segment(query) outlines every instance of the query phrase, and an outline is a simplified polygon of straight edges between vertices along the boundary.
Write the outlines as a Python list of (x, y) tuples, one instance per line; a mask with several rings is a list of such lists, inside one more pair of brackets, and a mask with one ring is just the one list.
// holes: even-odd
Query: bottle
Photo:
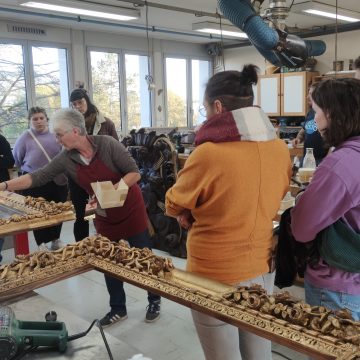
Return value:
[(313, 148), (306, 148), (306, 153), (303, 162), (303, 168), (314, 169), (316, 169), (316, 163), (315, 158), (313, 154)]

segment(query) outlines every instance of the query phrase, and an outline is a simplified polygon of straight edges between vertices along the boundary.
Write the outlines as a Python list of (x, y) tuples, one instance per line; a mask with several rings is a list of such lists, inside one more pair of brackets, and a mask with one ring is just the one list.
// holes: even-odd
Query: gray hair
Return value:
[(62, 109), (55, 111), (51, 117), (51, 126), (53, 130), (60, 128), (66, 131), (71, 130), (75, 128), (79, 129), (80, 135), (87, 135), (85, 124), (85, 120), (83, 115), (79, 111), (69, 108), (65, 108), (67, 109)]

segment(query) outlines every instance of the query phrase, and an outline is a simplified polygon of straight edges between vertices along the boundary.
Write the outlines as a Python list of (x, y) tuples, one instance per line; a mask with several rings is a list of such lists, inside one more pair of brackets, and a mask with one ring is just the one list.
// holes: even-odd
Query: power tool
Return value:
[(51, 312), (46, 315), (48, 321), (44, 322), (30, 321), (23, 321), (17, 320), (14, 313), (10, 307), (5, 306), (0, 308), (0, 360), (10, 360), (28, 347), (49, 346), (47, 347), (57, 348), (60, 352), (64, 352), (66, 350), (68, 339), (68, 333), (64, 323), (55, 321), (56, 319), (56, 313)]

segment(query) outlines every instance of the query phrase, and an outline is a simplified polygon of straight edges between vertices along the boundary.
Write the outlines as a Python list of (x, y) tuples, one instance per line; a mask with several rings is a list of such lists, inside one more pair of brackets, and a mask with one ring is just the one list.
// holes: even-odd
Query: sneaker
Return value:
[(155, 302), (150, 302), (148, 306), (147, 305), (147, 309), (145, 321), (148, 322), (153, 322), (157, 320), (160, 316), (160, 301), (153, 301)]
[(114, 313), (108, 312), (99, 322), (100, 324), (103, 328), (111, 325), (119, 321), (124, 320), (128, 317), (126, 312), (124, 313)]
[(56, 239), (51, 242), (51, 250), (54, 251), (59, 249), (63, 247), (64, 245), (61, 241), (60, 239)]
[(48, 252), (49, 250), (49, 248), (45, 245), (47, 244), (43, 243), (38, 246), (38, 251), (41, 252)]

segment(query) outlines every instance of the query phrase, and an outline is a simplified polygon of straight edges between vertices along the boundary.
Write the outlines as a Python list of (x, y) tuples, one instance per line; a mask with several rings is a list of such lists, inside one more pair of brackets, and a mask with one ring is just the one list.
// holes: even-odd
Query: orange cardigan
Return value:
[(269, 271), (269, 261), (271, 257), (272, 241), (272, 221), (289, 186), (291, 166), (289, 151), (282, 140), (276, 140), (261, 142), (251, 142), (247, 141), (216, 143), (207, 142), (197, 147), (187, 160), (184, 168), (180, 171), (176, 184), (166, 193), (166, 212), (171, 216), (177, 216), (185, 209), (190, 209), (195, 220), (188, 234), (187, 245), (188, 254), (187, 270), (230, 284), (235, 284), (258, 276)]

